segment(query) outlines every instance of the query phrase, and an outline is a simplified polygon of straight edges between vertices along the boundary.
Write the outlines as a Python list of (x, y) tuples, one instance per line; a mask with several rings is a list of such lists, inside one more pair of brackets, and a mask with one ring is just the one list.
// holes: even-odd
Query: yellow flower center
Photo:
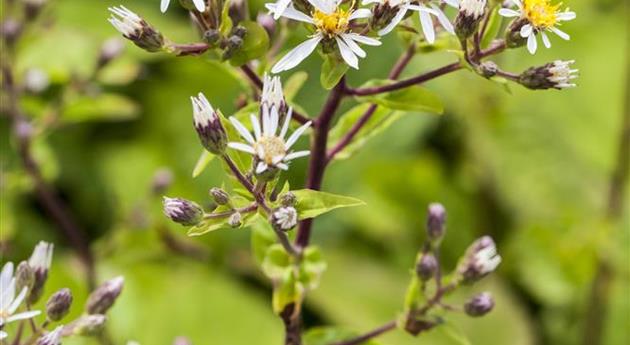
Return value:
[(285, 145), (284, 141), (280, 138), (276, 136), (263, 136), (253, 145), (256, 152), (263, 151), (263, 156), (262, 161), (269, 165), (273, 164), (273, 158), (278, 156), (282, 156), (286, 155)]
[(533, 26), (537, 28), (546, 28), (553, 27), (557, 21), (556, 14), (558, 9), (561, 5), (561, 3), (555, 5), (551, 5), (550, 0), (524, 0), (523, 5), (523, 11), (524, 15)]
[(341, 8), (337, 8), (335, 12), (328, 14), (315, 9), (313, 13), (312, 12), (312, 17), (317, 28), (320, 32), (330, 37), (331, 37), (340, 33), (346, 32), (349, 24), (349, 17), (352, 11), (345, 11)]

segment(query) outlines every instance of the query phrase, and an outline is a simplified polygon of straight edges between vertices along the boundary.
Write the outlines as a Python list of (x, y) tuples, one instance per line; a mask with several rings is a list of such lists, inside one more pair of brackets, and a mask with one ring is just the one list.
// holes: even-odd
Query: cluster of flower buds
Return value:
[(204, 212), (202, 208), (195, 202), (180, 198), (175, 198), (163, 197), (163, 204), (164, 214), (174, 222), (187, 226), (195, 226), (203, 220)]
[(523, 72), (519, 77), (519, 83), (524, 86), (531, 89), (551, 89), (549, 88), (560, 89), (571, 88), (577, 85), (573, 83), (573, 79), (577, 78), (578, 69), (572, 69), (571, 66), (574, 62), (574, 60), (565, 61), (557, 60), (539, 67), (532, 67)]
[(223, 60), (227, 60), (233, 57), (243, 46), (244, 38), (247, 32), (246, 28), (242, 26), (237, 26), (232, 29), (232, 31), (225, 40), (221, 41), (221, 48), (224, 49), (222, 57)]
[(160, 51), (164, 46), (164, 38), (160, 32), (135, 13), (121, 5), (121, 6), (108, 8), (112, 15), (108, 20), (124, 37), (130, 40), (139, 47), (147, 51), (152, 52)]

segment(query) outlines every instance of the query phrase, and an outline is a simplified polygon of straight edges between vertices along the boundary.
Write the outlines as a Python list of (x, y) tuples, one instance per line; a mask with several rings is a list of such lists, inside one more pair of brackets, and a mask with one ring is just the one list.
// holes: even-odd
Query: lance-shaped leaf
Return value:
[(333, 210), (339, 208), (359, 206), (366, 205), (363, 201), (355, 198), (307, 189), (290, 191), (297, 197), (297, 203), (295, 207), (298, 212), (298, 218), (301, 220), (315, 217)]
[[(442, 114), (443, 110), (443, 104), (437, 95), (431, 91), (422, 87), (413, 84), (412, 86), (389, 92), (381, 93), (374, 95), (358, 97), (359, 101), (369, 102), (377, 104), (393, 110), (401, 110), (412, 111), (429, 112), (438, 114)], [(387, 85), (393, 82), (389, 80), (370, 80), (362, 86), (362, 88), (371, 87), (377, 87)]]

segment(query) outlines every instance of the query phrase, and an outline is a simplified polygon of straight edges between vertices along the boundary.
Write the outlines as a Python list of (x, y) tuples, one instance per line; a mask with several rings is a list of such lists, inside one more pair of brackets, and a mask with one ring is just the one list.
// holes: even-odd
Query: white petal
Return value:
[(294, 152), (287, 154), (284, 158), (285, 161), (289, 161), (294, 159), (306, 156), (310, 154), (310, 151), (306, 150), (304, 151), (300, 151)]
[(268, 165), (267, 164), (263, 162), (259, 162), (256, 168), (255, 172), (258, 174), (259, 174), (263, 172), (267, 169)]
[(280, 169), (285, 171), (288, 170), (288, 165), (284, 163), (280, 163), (276, 164), (276, 167)]
[(355, 69), (358, 69), (358, 59), (357, 57), (343, 40), (339, 37), (335, 37), (336, 42), (340, 52), (342, 59), (351, 67)]
[(250, 118), (252, 125), (255, 137), (256, 140), (260, 139), (261, 135), (261, 132), (260, 123), (256, 114), (250, 114)]
[(445, 3), (452, 7), (457, 8), (455, 9), (459, 8), (460, 1), (456, 0), (444, 0)]
[(454, 34), (454, 28), (450, 21), (446, 16), (442, 10), (434, 4), (432, 4), (432, 8), (438, 12), (437, 16), (438, 20), (443, 27), (446, 31), (452, 34)]
[(428, 43), (433, 43), (435, 40), (435, 34), (433, 24), (431, 17), (428, 13), (424, 11), (420, 11), (419, 14), (420, 20), (424, 35)]
[(288, 70), (296, 66), (312, 53), (315, 49), (322, 38), (321, 34), (313, 37), (297, 46), (288, 53), (275, 64), (271, 71), (273, 73), (277, 73)]
[(567, 11), (559, 13), (556, 16), (557, 20), (562, 21), (567, 21), (572, 20), (576, 18), (576, 13), (571, 11)]
[(169, 6), (170, 0), (161, 0), (161, 4), (160, 7), (162, 13), (166, 12)]
[(372, 15), (371, 10), (370, 10), (366, 8), (362, 8), (354, 11), (353, 11), (349, 17), (349, 20), (359, 19), (364, 18), (368, 18)]
[(362, 3), (362, 5), (366, 5), (374, 3), (379, 3), (382, 1), (380, 0), (363, 0)]
[(527, 47), (528, 51), (532, 54), (536, 54), (535, 53), (537, 49), (537, 41), (535, 35), (533, 33), (529, 35), (527, 41)]
[(253, 154), (251, 155), (256, 155), (256, 152), (253, 147), (242, 143), (234, 142), (229, 142), (228, 145), (228, 147), (248, 153)]
[(308, 0), (308, 2), (312, 4), (315, 8), (327, 14), (330, 14), (334, 12), (336, 5), (336, 3), (332, 1), (326, 0)]
[(520, 33), (521, 37), (526, 38), (533, 34), (533, 29), (532, 25), (528, 24), (525, 25), (520, 28)]
[(228, 119), (230, 120), (232, 124), (242, 137), (251, 144), (254, 144), (255, 141), (250, 132), (233, 116), (232, 116)]
[[(297, 10), (293, 6), (289, 6), (282, 12), (281, 16), (298, 21), (309, 23), (313, 23), (312, 18), (305, 14)], [(265, 4), (266, 8), (270, 10), (274, 15), (278, 10), (276, 4)]]
[(5, 291), (8, 286), (13, 278), (14, 264), (11, 262), (7, 262), (3, 267), (1, 272), (0, 275), (0, 293)]
[(273, 17), (276, 21), (277, 20), (281, 17), (291, 2), (291, 0), (280, 0), (273, 4), (275, 7), (273, 13)]
[(570, 36), (566, 33), (554, 27), (552, 27), (549, 29), (561, 38), (565, 40), (570, 40)]
[(364, 44), (372, 46), (378, 46), (382, 44), (382, 42), (377, 39), (365, 36), (355, 33), (346, 33), (348, 34), (344, 34), (344, 36), (353, 40), (354, 41)]
[(407, 7), (403, 6), (401, 6), (401, 7), (397, 13), (391, 20), (389, 24), (379, 31), (378, 30), (378, 35), (381, 36), (388, 34), (390, 32), (401, 22), (405, 15), (407, 11)]
[(279, 135), (280, 138), (284, 140), (286, 134), (288, 130), (292, 116), (293, 111), (292, 108), (289, 108), (283, 126)]
[(8, 337), (8, 333), (5, 332), (0, 330), (0, 340), (4, 339)]
[(543, 43), (546, 48), (550, 48), (551, 47), (551, 43), (546, 33), (541, 31), (541, 35)]
[(356, 43), (350, 37), (345, 34), (341, 34), (340, 37), (352, 51), (353, 53), (359, 57), (364, 58), (366, 57), (366, 52)]
[(13, 314), (17, 309), (20, 305), (26, 296), (28, 288), (27, 287), (23, 287), (23, 288), (16, 298), (14, 299), (12, 303), (6, 310), (9, 314)]
[(267, 107), (263, 107), (262, 110), (262, 131), (264, 136), (266, 136), (271, 135), (270, 130), (271, 125), (270, 124), (271, 118), (270, 120), (269, 108)]
[(274, 105), (270, 110), (270, 130), (269, 128), (270, 135), (275, 135), (277, 131), (279, 120), (279, 116), (277, 108)]
[(310, 121), (309, 121), (294, 131), (285, 144), (285, 150), (289, 150), (294, 143), (296, 142), (303, 132), (311, 126), (312, 122)]
[(512, 9), (505, 8), (502, 8), (498, 10), (499, 15), (500, 15), (504, 17), (519, 17), (521, 13)]
[(274, 165), (279, 163), (283, 160), (285, 156), (283, 155), (277, 155), (272, 158), (272, 164), (274, 164)]
[(12, 302), (15, 296), (15, 279), (13, 278), (12, 277), (11, 281), (6, 288), (2, 291), (0, 291), (0, 310), (4, 311), (8, 309)]
[(205, 10), (205, 0), (193, 0), (193, 2), (196, 8), (199, 12), (204, 12)]
[(21, 313), (13, 315), (6, 320), (7, 323), (19, 320), (22, 320), (31, 318), (40, 314), (41, 312), (37, 310), (33, 310), (35, 311), (28, 311)]

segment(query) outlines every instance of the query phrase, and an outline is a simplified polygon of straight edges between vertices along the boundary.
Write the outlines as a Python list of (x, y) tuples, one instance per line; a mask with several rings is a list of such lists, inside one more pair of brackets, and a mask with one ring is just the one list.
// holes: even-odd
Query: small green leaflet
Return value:
[(361, 206), (366, 204), (362, 201), (355, 198), (307, 189), (290, 191), (295, 195), (297, 199), (296, 209), (300, 220), (317, 217), (318, 216), (338, 208)]
[[(444, 109), (441, 101), (437, 95), (431, 91), (417, 85), (412, 86), (398, 90), (374, 95), (357, 97), (360, 102), (370, 102), (395, 110), (427, 112), (442, 114)], [(369, 81), (362, 86), (362, 88), (383, 86), (393, 83), (389, 80), (381, 80), (375, 79)]]

